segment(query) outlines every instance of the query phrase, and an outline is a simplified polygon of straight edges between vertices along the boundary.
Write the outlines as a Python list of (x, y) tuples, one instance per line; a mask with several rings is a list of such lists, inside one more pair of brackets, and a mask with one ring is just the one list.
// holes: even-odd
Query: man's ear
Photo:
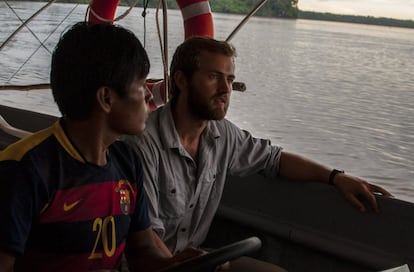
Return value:
[(103, 86), (97, 90), (96, 94), (97, 106), (103, 111), (107, 113), (108, 113), (111, 111), (113, 100), (113, 96), (112, 98), (113, 93), (111, 89), (107, 87)]
[(188, 82), (187, 76), (181, 71), (176, 71), (174, 75), (174, 79), (176, 84), (180, 91), (181, 92), (187, 90)]

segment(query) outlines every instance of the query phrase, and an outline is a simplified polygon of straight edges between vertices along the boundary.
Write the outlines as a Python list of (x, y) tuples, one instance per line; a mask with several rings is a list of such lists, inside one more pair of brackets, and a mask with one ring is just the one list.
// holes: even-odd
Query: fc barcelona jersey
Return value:
[(16, 263), (16, 271), (84, 271), (115, 268), (119, 265), (128, 233), (143, 230), (150, 226), (144, 189), (142, 183), (142, 168), (139, 160), (125, 143), (118, 141), (112, 144), (107, 150), (107, 165), (99, 166), (86, 162), (68, 138), (59, 121), (52, 126), (10, 146), (0, 154), (0, 248), (20, 255)]

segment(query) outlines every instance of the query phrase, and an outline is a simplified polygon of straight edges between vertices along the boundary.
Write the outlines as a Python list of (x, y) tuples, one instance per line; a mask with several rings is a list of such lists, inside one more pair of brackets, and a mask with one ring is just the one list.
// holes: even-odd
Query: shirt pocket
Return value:
[(164, 186), (160, 186), (159, 191), (159, 214), (163, 221), (168, 221), (175, 220), (184, 216), (185, 210), (185, 199), (184, 192), (180, 191), (180, 190), (175, 184), (172, 180), (167, 180), (169, 181), (164, 182)]
[(202, 186), (199, 198), (199, 206), (198, 204), (199, 209), (205, 209), (208, 204), (214, 203), (215, 206), (220, 200), (222, 192), (223, 186), (218, 181), (221, 179), (218, 179), (219, 175), (217, 172), (217, 169), (209, 169), (200, 184)]

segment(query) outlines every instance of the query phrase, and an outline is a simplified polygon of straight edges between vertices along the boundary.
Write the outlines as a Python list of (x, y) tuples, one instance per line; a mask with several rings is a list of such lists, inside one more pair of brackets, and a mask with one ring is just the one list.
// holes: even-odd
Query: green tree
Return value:
[[(298, 12), (298, 0), (268, 0), (261, 8), (256, 14), (256, 16), (277, 17), (293, 18), (297, 18)], [(226, 13), (245, 14), (250, 12), (259, 2), (259, 0), (211, 0), (209, 1), (212, 12)], [(167, 8), (177, 9), (178, 7), (175, 0), (167, 0)], [(154, 8), (158, 3), (158, 1), (149, 1), (148, 7)], [(131, 0), (122, 0), (121, 4), (130, 5)], [(139, 1), (138, 6), (143, 6), (145, 1)]]
[[(298, 13), (298, 0), (268, 0), (258, 11), (255, 16), (277, 17), (296, 18)], [(212, 11), (215, 12), (228, 13), (245, 14), (249, 13), (259, 2), (258, 0), (210, 0), (209, 2), (211, 6)]]

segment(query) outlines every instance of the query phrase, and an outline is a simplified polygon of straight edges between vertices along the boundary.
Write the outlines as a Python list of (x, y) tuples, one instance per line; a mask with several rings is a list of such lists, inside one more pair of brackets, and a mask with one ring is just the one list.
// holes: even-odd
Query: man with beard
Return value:
[[(269, 140), (254, 138), (250, 133), (243, 130), (224, 118), (228, 109), (234, 78), (236, 50), (227, 43), (204, 37), (194, 37), (188, 39), (177, 48), (171, 63), (171, 100), (163, 107), (150, 114), (147, 124), (147, 129), (143, 135), (125, 138), (139, 153), (144, 163), (144, 183), (150, 204), (149, 210), (154, 230), (172, 253), (180, 252), (188, 247), (198, 247), (203, 243), (219, 204), (227, 174), (239, 176), (261, 172), (268, 177), (282, 176), (290, 180), (309, 181), (317, 181), (334, 184), (351, 203), (361, 210), (366, 209), (357, 196), (361, 196), (367, 200), (374, 209), (378, 209), (373, 192), (389, 196), (388, 192), (380, 187), (315, 162), (301, 156), (283, 151), (281, 147), (272, 145)], [(259, 271), (255, 263), (255, 269), (249, 271)], [(248, 266), (242, 265), (245, 269), (249, 270)]]

